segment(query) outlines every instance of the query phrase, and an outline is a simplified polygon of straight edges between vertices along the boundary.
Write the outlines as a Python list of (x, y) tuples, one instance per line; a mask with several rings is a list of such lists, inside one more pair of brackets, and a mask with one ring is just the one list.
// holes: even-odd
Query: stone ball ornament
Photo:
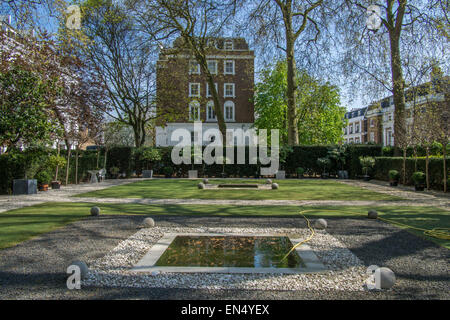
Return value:
[(203, 183), (199, 183), (198, 185), (198, 189), (205, 189), (205, 184)]
[(203, 179), (203, 184), (205, 184), (205, 185), (209, 183), (209, 180), (206, 178)]
[(155, 226), (155, 222), (153, 218), (145, 218), (143, 222), (143, 226), (146, 228), (151, 228)]
[(377, 211), (372, 209), (373, 210), (369, 210), (368, 213), (368, 218), (371, 219), (376, 219), (378, 218), (378, 214)]
[(101, 211), (99, 207), (95, 206), (91, 208), (90, 211), (91, 216), (98, 216), (100, 215), (100, 211)]
[(272, 189), (277, 190), (275, 189), (279, 189), (279, 185), (276, 183), (272, 183)]
[(314, 226), (317, 230), (318, 229), (322, 230), (327, 228), (327, 221), (324, 219), (320, 218), (315, 221)]
[(86, 263), (82, 261), (80, 261), (76, 260), (78, 261), (74, 261), (68, 266), (78, 266), (80, 270), (80, 275), (81, 279), (86, 279), (88, 275), (89, 271), (89, 269)]
[(266, 184), (272, 184), (272, 180), (271, 179), (267, 179), (266, 182)]
[(375, 276), (376, 288), (379, 289), (389, 289), (393, 287), (396, 281), (396, 278), (394, 273), (391, 269), (384, 267), (382, 267), (375, 270)]

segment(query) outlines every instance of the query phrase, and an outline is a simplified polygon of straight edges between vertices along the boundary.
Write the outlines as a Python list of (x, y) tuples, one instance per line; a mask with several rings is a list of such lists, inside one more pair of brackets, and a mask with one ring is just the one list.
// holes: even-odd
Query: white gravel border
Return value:
[(83, 282), (83, 286), (110, 287), (157, 288), (222, 289), (286, 290), (330, 290), (363, 291), (367, 279), (366, 268), (362, 262), (339, 241), (324, 231), (316, 230), (316, 235), (308, 244), (313, 250), (329, 271), (319, 273), (297, 274), (233, 274), (195, 273), (161, 273), (143, 274), (130, 271), (134, 264), (138, 262), (165, 233), (238, 233), (261, 234), (276, 234), (294, 236), (300, 238), (306, 238), (309, 234), (309, 229), (287, 228), (177, 228), (156, 227), (140, 230), (121, 243), (102, 258), (95, 261), (90, 266), (89, 276)]

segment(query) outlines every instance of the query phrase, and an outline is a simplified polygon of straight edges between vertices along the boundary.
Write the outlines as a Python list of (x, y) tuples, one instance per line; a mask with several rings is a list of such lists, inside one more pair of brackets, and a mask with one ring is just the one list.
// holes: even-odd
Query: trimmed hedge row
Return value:
[[(403, 157), (375, 157), (376, 162), (374, 168), (374, 177), (379, 180), (389, 181), (389, 177), (388, 174), (389, 170), (397, 170), (401, 176), (400, 181), (401, 183), (403, 178), (402, 174), (403, 162)], [(429, 165), (430, 187), (434, 189), (442, 190), (443, 186), (443, 158), (430, 157), (429, 161)], [(418, 158), (417, 161), (413, 158), (406, 158), (406, 183), (409, 185), (413, 185), (413, 181), (411, 179), (412, 174), (416, 171), (420, 171), (425, 172), (426, 163), (426, 159), (422, 158)], [(446, 162), (447, 168), (450, 169), (450, 158), (447, 156)], [(417, 165), (417, 170), (415, 169)]]

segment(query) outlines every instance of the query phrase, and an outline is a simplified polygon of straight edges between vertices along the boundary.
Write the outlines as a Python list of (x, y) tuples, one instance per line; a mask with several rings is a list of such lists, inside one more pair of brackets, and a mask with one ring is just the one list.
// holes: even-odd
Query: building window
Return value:
[(190, 60), (189, 63), (189, 74), (200, 74), (200, 65), (194, 60)]
[(358, 124), (356, 124), (355, 127), (355, 133), (359, 133), (360, 129), (360, 125)]
[(208, 69), (211, 74), (217, 74), (217, 61), (215, 60), (208, 60), (207, 63)]
[(349, 126), (349, 133), (352, 134), (353, 134), (353, 124)]
[[(212, 97), (212, 93), (209, 86), (209, 83), (206, 83), (206, 97)], [(218, 86), (216, 82), (215, 85), (216, 91), (218, 94)]]
[(231, 50), (235, 49), (233, 47), (233, 41), (231, 40), (226, 40), (224, 43), (224, 50)]
[(355, 138), (355, 143), (358, 144), (360, 143), (360, 139), (359, 138)]
[(370, 127), (374, 127), (375, 126), (375, 122), (374, 119), (371, 119), (370, 122)]
[(225, 60), (224, 63), (224, 74), (229, 74), (234, 75), (235, 73), (235, 64), (234, 60)]
[(347, 127), (345, 127), (344, 130), (344, 135), (347, 135)]
[(370, 132), (370, 140), (371, 142), (375, 142), (375, 133), (374, 132)]
[(235, 84), (233, 83), (225, 83), (224, 86), (224, 97), (230, 97), (234, 98), (235, 96)]
[(189, 120), (194, 121), (199, 121), (200, 119), (200, 103), (197, 101), (192, 101), (189, 105)]
[(227, 101), (224, 106), (225, 120), (228, 121), (234, 121), (235, 107), (234, 103), (231, 101)]
[(217, 48), (217, 41), (213, 39), (208, 39), (207, 42), (207, 47), (213, 47)]
[(217, 120), (217, 118), (215, 114), (214, 107), (214, 103), (213, 101), (209, 101), (207, 104), (207, 120)]
[(189, 83), (189, 97), (200, 97), (200, 83)]

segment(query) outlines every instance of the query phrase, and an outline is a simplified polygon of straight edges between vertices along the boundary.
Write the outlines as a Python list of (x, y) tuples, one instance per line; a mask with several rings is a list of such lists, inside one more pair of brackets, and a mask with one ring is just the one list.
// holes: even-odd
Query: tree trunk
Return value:
[(426, 180), (427, 190), (431, 189), (430, 188), (429, 173), (429, 146), (427, 146), (426, 149)]
[(68, 185), (69, 177), (70, 160), (71, 154), (71, 146), (69, 145), (67, 145), (68, 150), (67, 151), (67, 159), (66, 172), (65, 183), (66, 187)]
[(107, 156), (108, 148), (105, 147), (105, 148), (104, 163), (103, 168), (106, 169), (107, 161)]
[(444, 192), (447, 192), (447, 175), (446, 158), (446, 143), (443, 143), (443, 172), (444, 182), (443, 180), (444, 188)]
[(75, 161), (75, 184), (78, 184), (78, 157), (79, 153), (78, 146), (76, 150)]
[(403, 148), (403, 185), (406, 185), (406, 156), (407, 150), (406, 152), (406, 148), (407, 147)]
[(99, 163), (100, 151), (98, 147), (97, 154), (96, 165), (96, 169), (99, 169)]
[[(55, 177), (54, 181), (58, 181), (58, 177), (59, 165), (57, 165), (55, 169)], [(60, 145), (58, 140), (57, 142), (57, 155), (59, 158), (60, 154)]]
[(215, 88), (214, 80), (211, 74), (207, 75), (207, 79), (209, 88), (212, 88), (211, 91), (214, 104), (214, 111), (216, 115), (218, 123), (219, 131), (221, 132), (222, 136), (222, 142), (225, 147), (226, 145), (226, 124), (224, 118), (224, 109), (221, 107), (217, 91)]
[(399, 146), (404, 145), (404, 141), (406, 137), (405, 105), (404, 88), (404, 81), (402, 69), (399, 45), (400, 34), (396, 34), (395, 30), (389, 32), (390, 40), (391, 65), (393, 89), (393, 96), (395, 108), (394, 115), (394, 155), (397, 156), (400, 154)]
[(294, 54), (294, 39), (292, 27), (292, 16), (289, 8), (285, 15), (284, 22), (285, 20), (286, 44), (286, 50), (287, 72), (287, 106), (288, 128), (288, 146), (297, 146), (299, 143), (297, 121), (296, 94), (297, 88), (296, 65)]

